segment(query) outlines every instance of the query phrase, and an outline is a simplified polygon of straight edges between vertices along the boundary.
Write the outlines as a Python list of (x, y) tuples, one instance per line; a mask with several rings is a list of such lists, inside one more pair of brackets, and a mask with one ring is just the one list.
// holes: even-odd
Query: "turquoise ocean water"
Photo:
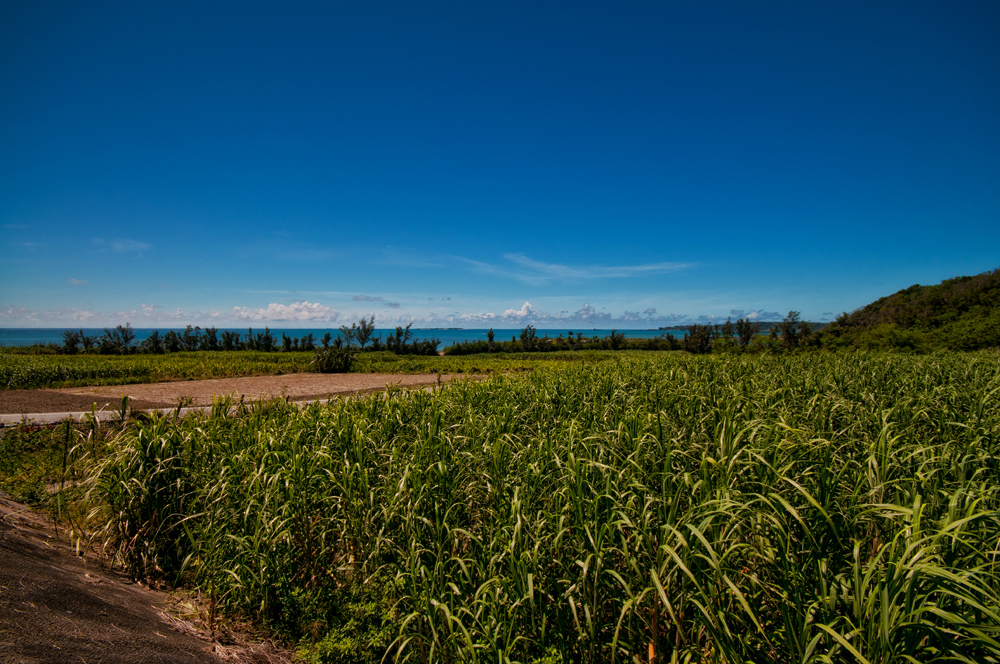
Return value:
[[(0, 328), (0, 346), (29, 346), (39, 344), (62, 344), (62, 334), (67, 328)], [(442, 343), (437, 347), (442, 350), (448, 346), (463, 341), (486, 340), (489, 329), (418, 329), (412, 328), (414, 339), (437, 339)], [(611, 329), (593, 329), (573, 328), (569, 329), (538, 329), (536, 335), (554, 337), (582, 333), (585, 338), (597, 337), (601, 339), (610, 335)], [(310, 333), (318, 340), (328, 331), (336, 338), (338, 329), (317, 329), (275, 328), (270, 330), (280, 344), (282, 333), (292, 338), (301, 338)], [(628, 338), (650, 338), (667, 334), (681, 338), (685, 332), (652, 330), (619, 330)], [(181, 332), (184, 328), (135, 328), (137, 344), (148, 337), (157, 330), (161, 335), (171, 329)], [(494, 329), (495, 339), (499, 341), (519, 336), (521, 329)], [(98, 336), (103, 333), (103, 328), (82, 328), (85, 335)], [(384, 338), (395, 329), (377, 329), (375, 334)], [(245, 339), (248, 329), (226, 328), (238, 333)], [(254, 327), (254, 333), (263, 332), (265, 327)]]

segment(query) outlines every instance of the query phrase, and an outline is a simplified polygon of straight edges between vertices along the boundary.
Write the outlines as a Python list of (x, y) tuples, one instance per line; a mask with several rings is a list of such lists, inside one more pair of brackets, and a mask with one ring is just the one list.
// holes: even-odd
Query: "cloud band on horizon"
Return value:
[(634, 265), (614, 266), (591, 265), (587, 266), (572, 266), (554, 263), (547, 263), (530, 258), (522, 253), (506, 253), (501, 256), (518, 267), (514, 268), (503, 267), (484, 262), (462, 257), (454, 257), (475, 271), (480, 273), (516, 279), (529, 284), (543, 284), (553, 280), (583, 280), (629, 278), (649, 274), (673, 272), (692, 267), (695, 263), (664, 262)]
[(289, 304), (273, 302), (264, 307), (237, 306), (221, 311), (213, 308), (206, 311), (197, 310), (167, 309), (159, 305), (142, 304), (139, 308), (125, 311), (103, 312), (72, 308), (37, 311), (18, 306), (0, 306), (0, 326), (27, 327), (72, 327), (82, 324), (96, 326), (117, 325), (129, 322), (138, 327), (179, 326), (193, 324), (224, 326), (240, 326), (247, 323), (335, 324), (349, 323), (362, 317), (375, 316), (376, 324), (382, 327), (413, 323), (419, 326), (504, 327), (519, 328), (530, 324), (540, 329), (583, 325), (591, 327), (651, 328), (693, 324), (720, 323), (729, 318), (745, 318), (749, 320), (779, 320), (783, 317), (774, 311), (732, 309), (729, 314), (695, 315), (671, 313), (661, 314), (651, 307), (639, 312), (625, 309), (619, 316), (586, 303), (576, 311), (545, 312), (526, 301), (518, 308), (508, 308), (501, 313), (483, 312), (439, 314), (435, 312), (416, 314), (399, 311), (399, 303), (382, 301), (381, 305), (393, 311), (344, 311), (316, 302), (296, 301)]

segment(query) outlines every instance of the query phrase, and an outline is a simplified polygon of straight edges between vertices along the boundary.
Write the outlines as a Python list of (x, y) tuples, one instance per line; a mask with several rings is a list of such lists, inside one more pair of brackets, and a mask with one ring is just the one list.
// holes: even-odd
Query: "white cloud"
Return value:
[(69, 284), (77, 286), (83, 285), (87, 285), (90, 283), (84, 279), (79, 279), (71, 278), (67, 280)]
[(247, 321), (255, 322), (286, 321), (299, 323), (306, 322), (331, 322), (340, 318), (341, 312), (317, 303), (295, 302), (291, 304), (270, 303), (266, 308), (235, 307), (226, 313), (212, 308), (206, 311), (175, 309), (167, 310), (160, 305), (143, 303), (136, 309), (121, 311), (107, 312), (70, 308), (61, 308), (45, 310), (34, 310), (19, 306), (0, 306), (0, 326), (22, 327), (73, 326), (81, 324), (88, 324), (93, 327), (122, 324), (129, 322), (136, 326), (156, 327), (166, 325), (173, 326), (190, 324), (241, 325)]
[(514, 267), (502, 267), (470, 259), (458, 257), (459, 260), (477, 272), (516, 279), (531, 284), (543, 284), (555, 280), (581, 280), (635, 277), (648, 274), (678, 271), (692, 266), (692, 263), (684, 263), (664, 262), (634, 265), (614, 266), (591, 265), (587, 266), (572, 266), (538, 261), (519, 253), (503, 254), (504, 259), (514, 264)]
[(736, 318), (744, 318), (750, 321), (756, 321), (760, 320), (765, 321), (774, 321), (783, 319), (783, 315), (779, 314), (778, 312), (758, 310), (739, 310), (733, 309), (730, 313), (731, 317)]
[(402, 306), (397, 302), (387, 302), (384, 297), (380, 296), (358, 295), (354, 295), (351, 299), (352, 301), (361, 302), (383, 302), (385, 306), (391, 309), (398, 309)]
[(290, 304), (270, 303), (267, 308), (252, 309), (245, 307), (233, 307), (232, 317), (239, 320), (252, 321), (287, 321), (300, 322), (315, 321), (332, 322), (338, 319), (340, 315), (338, 311), (320, 304), (303, 301)]
[(656, 315), (655, 309), (649, 308), (642, 313), (625, 311), (622, 316), (617, 317), (608, 312), (599, 310), (587, 302), (576, 312), (563, 311), (553, 314), (539, 310), (527, 301), (518, 309), (508, 309), (498, 316), (492, 312), (456, 314), (448, 316), (443, 320), (470, 327), (500, 326), (509, 325), (518, 327), (530, 324), (536, 327), (560, 328), (582, 324), (592, 327), (599, 326), (603, 327), (621, 325), (625, 327), (633, 326), (637, 323), (647, 326), (654, 324), (666, 326), (682, 324), (690, 318), (678, 314)]
[(150, 244), (139, 241), (133, 240), (116, 240), (109, 243), (113, 251), (121, 253), (126, 252), (140, 252), (146, 249), (150, 248)]
[[(616, 312), (610, 307), (585, 303), (575, 310), (570, 307), (551, 313), (536, 307), (528, 300), (519, 307), (506, 308), (501, 312), (452, 309), (446, 313), (423, 310), (402, 310), (400, 303), (383, 300), (379, 311), (339, 310), (317, 302), (295, 301), (289, 304), (273, 302), (263, 307), (234, 306), (230, 308), (199, 310), (169, 309), (154, 303), (144, 303), (130, 310), (108, 312), (72, 308), (64, 309), (34, 310), (18, 306), (0, 306), (0, 327), (112, 326), (129, 322), (138, 327), (175, 327), (189, 324), (241, 327), (248, 323), (264, 323), (277, 327), (331, 327), (333, 323), (349, 322), (374, 314), (377, 327), (384, 328), (413, 323), (415, 327), (516, 328), (532, 325), (539, 329), (594, 328), (610, 329), (649, 328), (688, 325), (692, 323), (722, 323), (727, 318), (727, 314), (689, 315), (671, 313), (661, 314), (653, 307)], [(777, 312), (732, 310), (733, 319), (741, 317), (751, 320), (782, 320)]]
[(504, 254), (504, 258), (536, 273), (559, 279), (574, 278), (582, 279), (603, 278), (615, 278), (630, 277), (645, 273), (674, 271), (688, 267), (691, 264), (666, 262), (625, 266), (585, 266), (575, 267), (558, 264), (546, 263), (529, 258), (522, 254)]
[(327, 261), (338, 257), (339, 253), (335, 251), (331, 250), (308, 248), (289, 248), (276, 253), (276, 257), (282, 260), (296, 262)]
[(581, 309), (577, 311), (574, 317), (578, 320), (584, 322), (603, 320), (609, 320), (612, 318), (609, 313), (596, 311), (588, 302)]
[(150, 244), (136, 240), (119, 238), (119, 239), (106, 240), (102, 238), (97, 238), (92, 241), (98, 246), (110, 248), (111, 251), (118, 253), (137, 253), (147, 249), (152, 248)]
[(455, 317), (456, 322), (460, 322), (471, 327), (476, 327), (482, 325), (492, 325), (497, 319), (496, 314), (488, 312), (486, 313), (480, 313), (462, 314)]
[(519, 310), (511, 309), (506, 310), (502, 315), (503, 318), (516, 319), (523, 319), (537, 316), (534, 308), (530, 303), (526, 301)]
[(0, 307), (0, 322), (22, 326), (67, 323), (85, 323), (103, 319), (104, 315), (97, 312), (72, 308), (65, 308), (37, 311), (18, 306)]

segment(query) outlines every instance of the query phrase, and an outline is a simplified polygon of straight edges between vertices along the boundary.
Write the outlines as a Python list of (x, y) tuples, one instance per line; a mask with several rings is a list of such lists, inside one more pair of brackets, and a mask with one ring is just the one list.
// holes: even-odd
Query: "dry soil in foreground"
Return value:
[[(289, 663), (289, 655), (267, 642), (256, 642), (242, 635), (207, 630), (193, 603), (182, 601), (178, 596), (151, 590), (109, 570), (91, 552), (80, 556), (62, 532), (62, 539), (56, 538), (51, 521), (0, 494), (0, 662), (48, 663), (53, 662), (186, 664), (230, 662)], [(193, 620), (178, 611), (183, 606)]]

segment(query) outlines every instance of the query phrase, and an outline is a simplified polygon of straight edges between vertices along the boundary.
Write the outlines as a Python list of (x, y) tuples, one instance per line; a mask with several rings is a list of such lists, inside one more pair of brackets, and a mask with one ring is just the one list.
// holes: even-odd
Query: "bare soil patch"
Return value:
[[(62, 390), (52, 389), (35, 389), (31, 390), (0, 390), (0, 414), (24, 414), (54, 412), (85, 412), (94, 407), (98, 410), (110, 410), (120, 405), (120, 394), (116, 403), (111, 398), (68, 393)], [(175, 404), (137, 400), (130, 404), (133, 409), (144, 409), (170, 407)]]
[[(440, 379), (436, 374), (407, 375), (391, 374), (329, 374), (300, 373), (275, 376), (264, 376), (113, 386), (77, 387), (73, 388), (0, 391), (0, 414), (22, 414), (81, 411), (89, 411), (94, 404), (99, 409), (114, 409), (119, 406), (123, 395), (132, 397), (131, 407), (135, 409), (167, 408), (176, 406), (180, 403), (191, 406), (210, 406), (216, 397), (231, 396), (235, 399), (253, 400), (287, 398), (293, 401), (302, 401), (383, 389), (389, 386), (413, 387), (436, 384)], [(464, 376), (440, 376), (441, 383)]]
[(0, 494), (0, 662), (54, 662), (123, 663), (146, 662), (159, 664), (237, 662), (288, 663), (288, 654), (267, 643), (253, 643), (232, 633), (221, 637), (169, 612), (176, 603), (169, 594), (148, 589), (106, 569), (93, 554), (78, 555), (68, 541), (56, 539), (49, 520)]

